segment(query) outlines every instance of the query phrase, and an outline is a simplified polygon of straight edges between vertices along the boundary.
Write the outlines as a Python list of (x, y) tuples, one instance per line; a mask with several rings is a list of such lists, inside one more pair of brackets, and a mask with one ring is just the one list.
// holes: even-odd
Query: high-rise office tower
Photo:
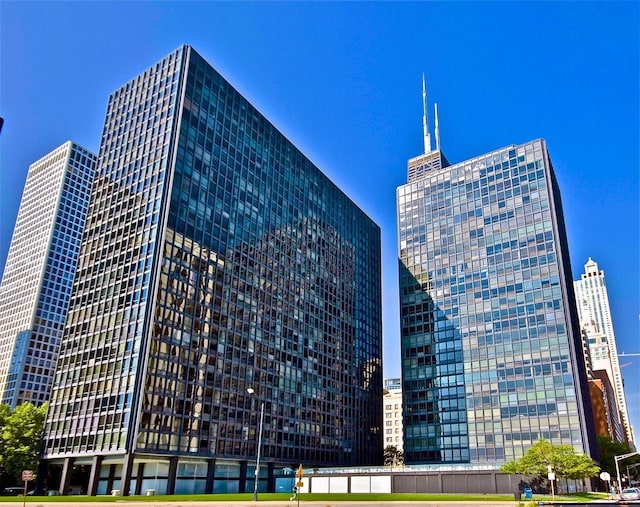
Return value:
[[(259, 491), (278, 489), (283, 467), (376, 464), (382, 461), (381, 272), (379, 227), (298, 150), (192, 48), (183, 46), (114, 92), (109, 99), (97, 164), (97, 174), (46, 426), (45, 457), (50, 470), (61, 464), (60, 490), (66, 490), (80, 480), (90, 495), (114, 490), (132, 494), (154, 489), (160, 493), (249, 491), (253, 489), (256, 455), (260, 450)], [(87, 472), (83, 477), (72, 477), (72, 465)]]
[(516, 146), (509, 146), (450, 166), (441, 152), (436, 128), (436, 150), (432, 150), (425, 121), (425, 154), (408, 161), (408, 183), (397, 189), (400, 269), (401, 334), (405, 448), (405, 463), (463, 463), (495, 465), (518, 458), (537, 440), (544, 437), (556, 444), (572, 444), (578, 451), (591, 452), (592, 427), (582, 344), (578, 326), (560, 194), (545, 142), (540, 139)]
[(38, 406), (48, 400), (60, 341), (66, 316), (84, 225), (95, 165), (95, 155), (83, 148), (69, 141), (34, 163), (30, 166), (0, 287), (0, 402), (14, 406), (28, 401)]
[(632, 432), (626, 404), (623, 379), (620, 368), (605, 279), (604, 270), (599, 270), (596, 262), (589, 258), (584, 267), (585, 271), (581, 275), (580, 280), (574, 281), (575, 295), (580, 325), (587, 338), (594, 370), (603, 369), (607, 371), (610, 380), (614, 387), (616, 395), (616, 403), (623, 426), (626, 438), (629, 442), (633, 441)]

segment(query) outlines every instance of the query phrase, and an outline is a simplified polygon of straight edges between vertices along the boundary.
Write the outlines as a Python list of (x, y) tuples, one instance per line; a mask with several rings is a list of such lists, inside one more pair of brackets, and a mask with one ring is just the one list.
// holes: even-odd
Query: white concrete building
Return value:
[(95, 168), (95, 154), (69, 141), (30, 165), (0, 288), (0, 402), (15, 406), (27, 401), (39, 406), (48, 400), (51, 383), (68, 306)]
[[(605, 279), (603, 270), (599, 270), (596, 262), (589, 258), (585, 266), (585, 272), (581, 274), (581, 279), (574, 282), (576, 300), (581, 329), (586, 333), (594, 369), (605, 369), (609, 375), (616, 392), (616, 402), (627, 439), (633, 443), (633, 431), (631, 427), (626, 405), (623, 380), (619, 362)], [(608, 350), (602, 349), (605, 343)]]
[(402, 451), (403, 447), (403, 432), (402, 409), (402, 398), (401, 379), (396, 378), (392, 379), (385, 379), (384, 384), (384, 398), (383, 402), (384, 412), (384, 447), (393, 446)]

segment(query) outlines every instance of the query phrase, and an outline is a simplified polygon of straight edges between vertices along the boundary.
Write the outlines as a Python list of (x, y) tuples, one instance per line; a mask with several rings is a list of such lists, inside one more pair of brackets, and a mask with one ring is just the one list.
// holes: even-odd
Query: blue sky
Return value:
[[(72, 2), (4, 2), (0, 3), (0, 115), (6, 119), (0, 139), (0, 266), (4, 266), (28, 165), (70, 138), (97, 152), (108, 94), (183, 43), (190, 44), (221, 73), (381, 226), (383, 244), (385, 376), (400, 376), (397, 284), (395, 188), (406, 182), (406, 161), (422, 152), (421, 74), (426, 73), (429, 101), (439, 102), (441, 146), (452, 164), (506, 146), (541, 137), (546, 138), (562, 192), (574, 278), (578, 278), (589, 256), (605, 270), (619, 352), (640, 352), (639, 161), (639, 4), (635, 2)], [(632, 421), (640, 434), (640, 357), (621, 357)]]

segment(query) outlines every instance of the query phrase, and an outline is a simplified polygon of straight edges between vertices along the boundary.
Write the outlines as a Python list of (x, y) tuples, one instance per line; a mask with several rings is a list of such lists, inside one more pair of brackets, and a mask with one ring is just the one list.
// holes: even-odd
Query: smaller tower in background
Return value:
[(70, 140), (30, 166), (0, 287), (0, 401), (13, 407), (27, 401), (39, 406), (48, 400), (61, 338), (66, 317), (95, 169), (95, 155)]
[(422, 178), (428, 172), (435, 171), (443, 168), (449, 166), (449, 162), (441, 151), (440, 144), (438, 109), (437, 104), (434, 104), (435, 127), (436, 149), (432, 151), (431, 144), (431, 138), (428, 123), (427, 106), (428, 108), (425, 78), (423, 73), (422, 80), (423, 117), (422, 121), (423, 127), (423, 133), (424, 153), (410, 160), (409, 159), (407, 178), (408, 184)]
[(400, 378), (384, 379), (384, 398), (383, 402), (384, 408), (384, 447), (394, 446), (401, 452), (403, 448), (402, 395), (402, 384)]
[(619, 362), (605, 278), (603, 270), (598, 269), (598, 264), (590, 257), (584, 267), (585, 271), (581, 275), (580, 280), (574, 281), (574, 287), (580, 327), (588, 345), (593, 365), (593, 370), (606, 370), (615, 391), (615, 403), (624, 429), (625, 437), (628, 442), (633, 443), (633, 431), (631, 427), (627, 409), (624, 388), (624, 383)]

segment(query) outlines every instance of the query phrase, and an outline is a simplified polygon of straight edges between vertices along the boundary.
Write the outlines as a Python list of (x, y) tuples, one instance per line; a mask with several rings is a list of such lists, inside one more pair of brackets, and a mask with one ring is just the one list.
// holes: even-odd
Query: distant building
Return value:
[(626, 437), (617, 406), (615, 391), (612, 385), (609, 370), (611, 372), (608, 346), (605, 337), (599, 330), (595, 321), (591, 320), (588, 324), (584, 325), (581, 330), (583, 343), (583, 347), (593, 418), (596, 434), (600, 436), (607, 436), (618, 442), (626, 441)]
[(401, 390), (402, 388), (402, 382), (401, 378), (386, 378), (388, 379), (384, 379), (384, 389), (388, 391), (395, 390)]
[(384, 447), (393, 446), (402, 451), (403, 447), (402, 404), (402, 399), (401, 378), (384, 379), (384, 397), (383, 401), (384, 413)]
[(70, 141), (30, 165), (0, 288), (0, 393), (2, 402), (13, 407), (27, 401), (39, 406), (48, 400), (61, 337), (66, 316), (84, 226), (95, 165), (95, 155)]
[(606, 436), (617, 442), (621, 442), (625, 441), (625, 437), (624, 428), (620, 419), (617, 407), (615, 390), (610, 381), (608, 374), (606, 370), (595, 370), (592, 377), (589, 381), (589, 386), (596, 434), (599, 436)]
[[(44, 456), (52, 478), (59, 474), (59, 489), (65, 492), (77, 481), (91, 496), (117, 490), (125, 494), (140, 494), (151, 488), (160, 494), (252, 491), (257, 473), (260, 492), (292, 486), (282, 469), (326, 465), (374, 465), (382, 463), (381, 229), (194, 50), (184, 45), (115, 91), (109, 99), (97, 165), (96, 179), (46, 425)], [(261, 468), (255, 471), (258, 437), (261, 426)], [(82, 477), (72, 477), (74, 470), (86, 470)]]
[(587, 363), (587, 374), (594, 370), (605, 370), (609, 372), (609, 377), (613, 379), (611, 366), (610, 351), (607, 339), (605, 334), (601, 332), (596, 322), (592, 319), (582, 324), (581, 329), (585, 352), (585, 359)]
[(624, 383), (619, 362), (605, 279), (604, 270), (599, 270), (596, 262), (589, 258), (584, 267), (585, 271), (579, 280), (574, 281), (574, 285), (580, 325), (586, 335), (591, 354), (594, 369), (602, 369), (606, 370), (616, 392), (616, 404), (625, 432), (625, 437), (628, 441), (633, 443), (633, 431), (630, 424), (624, 389)]
[(402, 369), (404, 410), (404, 463), (462, 463), (495, 465), (517, 459), (538, 439), (545, 438), (556, 444), (571, 444), (578, 452), (593, 452), (593, 427), (581, 337), (578, 323), (560, 194), (545, 141), (540, 138), (520, 145), (512, 145), (451, 165), (441, 152), (436, 129), (436, 147), (433, 151), (425, 127), (425, 153), (408, 161), (408, 183), (397, 189), (399, 236)]

